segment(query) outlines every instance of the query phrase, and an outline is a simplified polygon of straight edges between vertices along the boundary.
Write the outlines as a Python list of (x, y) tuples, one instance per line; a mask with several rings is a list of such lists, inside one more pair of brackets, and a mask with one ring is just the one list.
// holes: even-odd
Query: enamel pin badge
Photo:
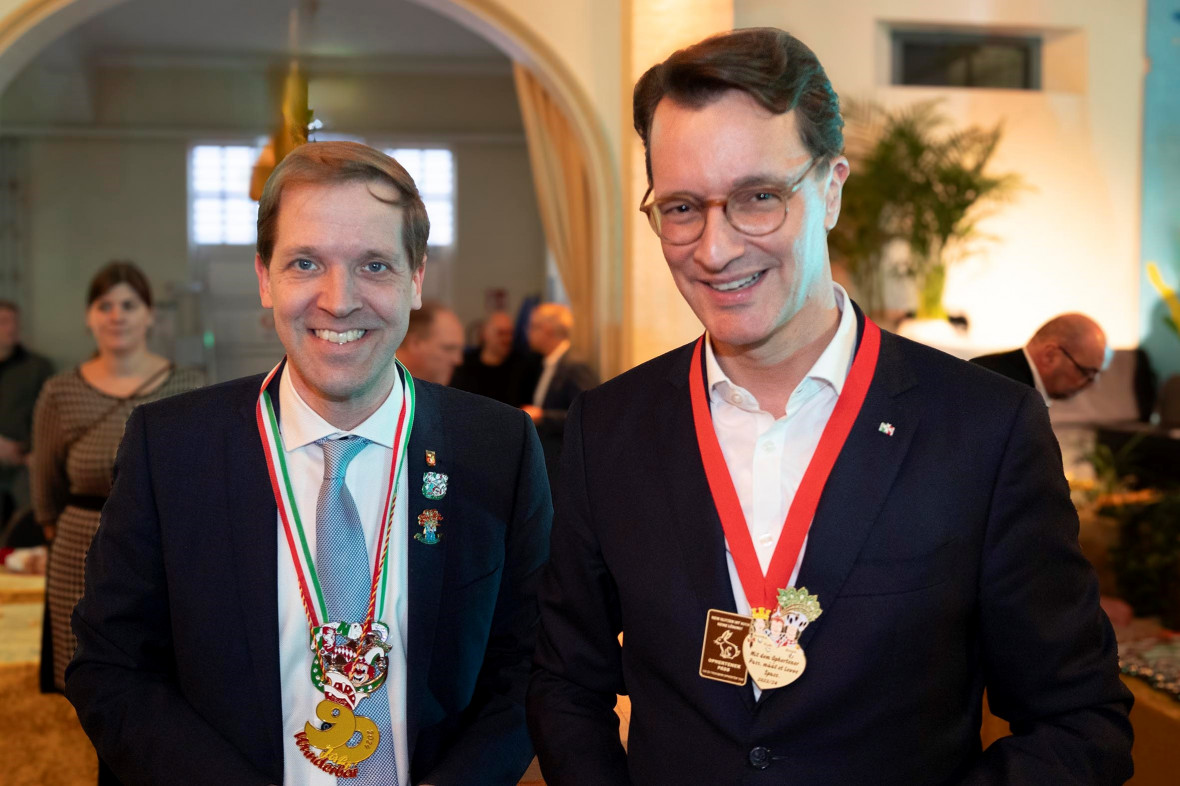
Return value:
[(443, 518), (436, 509), (426, 509), (417, 518), (419, 526), (423, 527), (423, 531), (414, 535), (414, 539), (428, 545), (433, 545), (438, 543), (441, 537), (438, 531), (439, 525)]
[(427, 499), (436, 501), (442, 499), (446, 494), (447, 490), (448, 476), (442, 473), (428, 471), (424, 473), (423, 480), (422, 493)]
[(433, 450), (425, 450), (425, 460), (427, 465), (431, 467), (436, 466), (437, 460), (436, 452)]

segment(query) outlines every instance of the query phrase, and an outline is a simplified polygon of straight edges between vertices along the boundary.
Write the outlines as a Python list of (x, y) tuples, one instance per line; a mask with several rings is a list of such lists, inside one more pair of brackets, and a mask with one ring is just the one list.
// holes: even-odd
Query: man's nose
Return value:
[(344, 316), (358, 309), (360, 305), (356, 284), (349, 270), (342, 266), (333, 266), (323, 279), (324, 285), (319, 298), (319, 307), (336, 316)]
[(702, 267), (710, 271), (716, 272), (721, 270), (732, 261), (744, 253), (744, 236), (734, 228), (728, 219), (722, 206), (714, 205), (708, 208), (704, 215), (705, 224), (693, 254), (694, 260)]

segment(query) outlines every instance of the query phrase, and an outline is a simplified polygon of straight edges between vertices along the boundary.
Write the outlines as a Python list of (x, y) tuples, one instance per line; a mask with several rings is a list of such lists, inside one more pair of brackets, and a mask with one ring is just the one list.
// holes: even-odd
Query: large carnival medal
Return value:
[(820, 616), (822, 610), (816, 596), (808, 594), (806, 588), (795, 588), (778, 589), (778, 605), (776, 609), (758, 608), (752, 610), (749, 630), (743, 642), (742, 651), (749, 675), (760, 689), (767, 690), (788, 685), (800, 677), (806, 666), (806, 658), (797, 641), (809, 623)]
[[(370, 718), (355, 714), (357, 703), (384, 685), (388, 672), (389, 628), (376, 621), (367, 632), (363, 624), (334, 622), (314, 628), (311, 635), (311, 648), (314, 654), (311, 671), (312, 681), (327, 697), (315, 707), (319, 724), (306, 723), (304, 731), (296, 734), (296, 742), (303, 755), (317, 767), (337, 777), (356, 777), (358, 763), (372, 755), (380, 740), (379, 729)], [(359, 741), (351, 742), (358, 731)]]

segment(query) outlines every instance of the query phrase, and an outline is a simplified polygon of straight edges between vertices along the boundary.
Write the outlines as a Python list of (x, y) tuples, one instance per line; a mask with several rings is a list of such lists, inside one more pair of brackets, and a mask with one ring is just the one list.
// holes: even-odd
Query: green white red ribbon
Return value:
[[(285, 363), (285, 358), (264, 378), (256, 407), (256, 419), (266, 458), (270, 480), (292, 561), (295, 568), (301, 599), (311, 630), (329, 621), (324, 597), (288, 472), (280, 428), (267, 387)], [(401, 363), (395, 360), (404, 393), (393, 443), (395, 452), (391, 467), (376, 557), (373, 566), (369, 602), (364, 626), (367, 633), (374, 621), (384, 617), (388, 580), (388, 552), (396, 504), (398, 483), (404, 464), (414, 420), (415, 390), (413, 379)]]

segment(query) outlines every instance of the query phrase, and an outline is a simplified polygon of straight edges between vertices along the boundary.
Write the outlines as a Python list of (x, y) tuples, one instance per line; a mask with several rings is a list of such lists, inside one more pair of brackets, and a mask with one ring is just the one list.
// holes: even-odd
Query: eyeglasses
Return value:
[(1078, 371), (1086, 380), (1087, 384), (1092, 383), (1099, 375), (1101, 369), (1082, 365), (1076, 361), (1068, 351), (1062, 346), (1058, 345), (1058, 348), (1066, 358), (1070, 360)]
[(787, 203), (821, 159), (817, 157), (812, 159), (801, 175), (783, 187), (760, 185), (736, 189), (724, 198), (700, 201), (687, 196), (675, 196), (647, 202), (652, 190), (650, 186), (639, 209), (646, 214), (652, 228), (661, 239), (672, 245), (687, 245), (699, 239), (704, 232), (707, 210), (714, 206), (721, 206), (728, 221), (739, 232), (752, 236), (761, 236), (773, 232), (782, 226), (787, 215)]

